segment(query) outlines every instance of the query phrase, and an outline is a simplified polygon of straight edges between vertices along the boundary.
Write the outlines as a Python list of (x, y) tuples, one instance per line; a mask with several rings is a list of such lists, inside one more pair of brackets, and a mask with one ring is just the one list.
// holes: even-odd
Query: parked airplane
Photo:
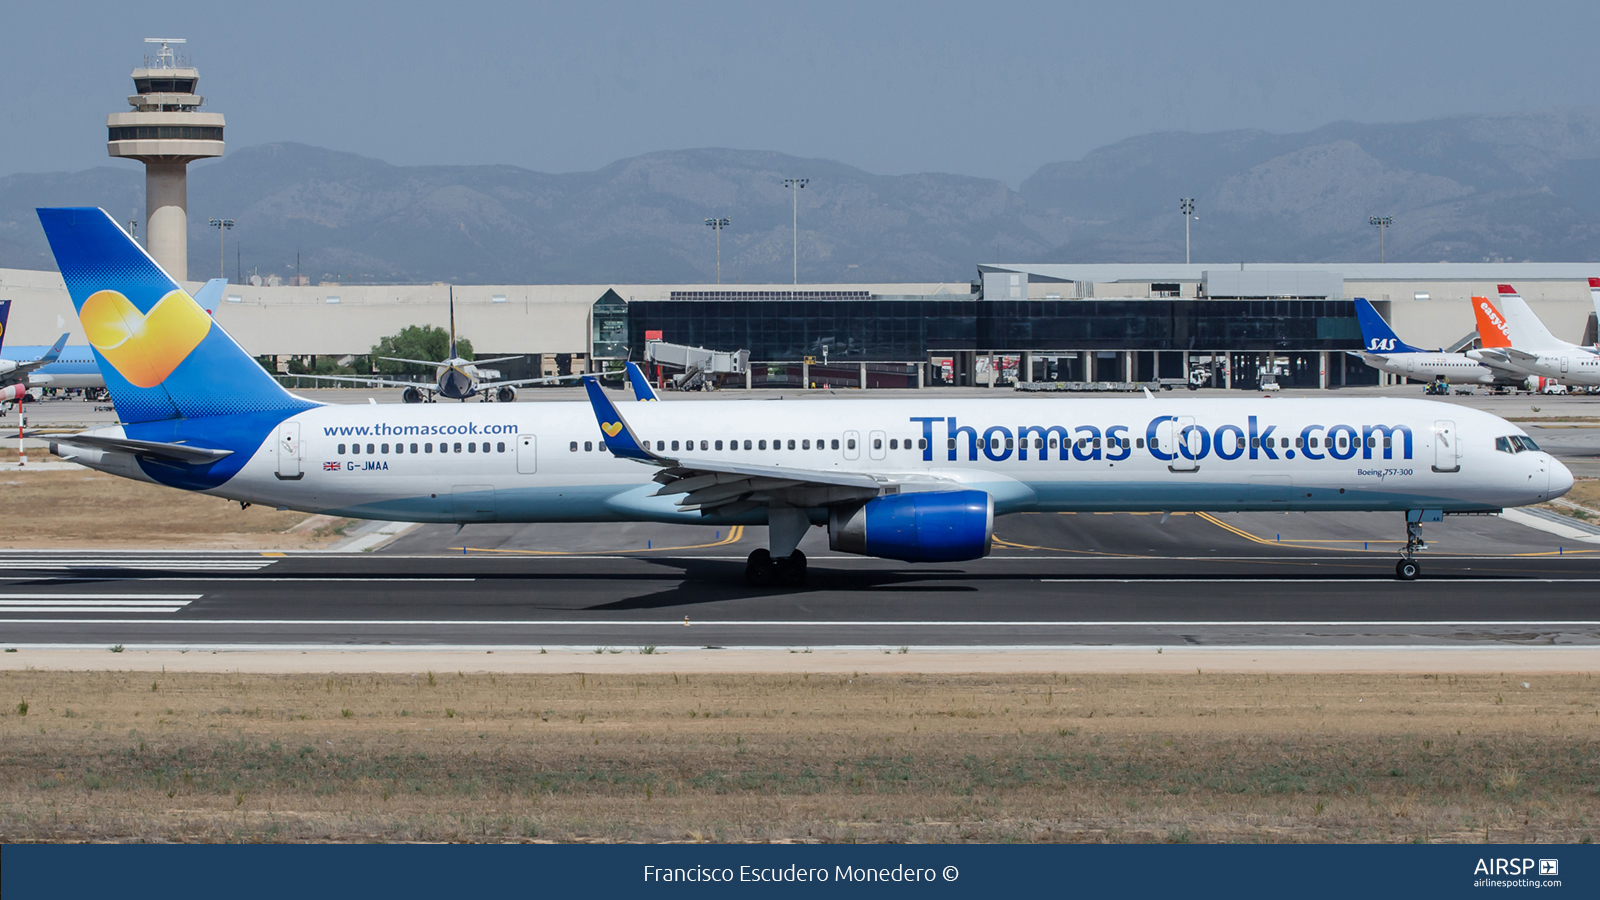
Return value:
[[(51, 348), (22, 347), (13, 349), (11, 355), (16, 358), (0, 358), (0, 404), (26, 399), (32, 372), (56, 362), (70, 334), (63, 334)], [(3, 352), (3, 343), (11, 305), (11, 300), (0, 301), (0, 352)]]
[(1400, 376), (1425, 380), (1441, 379), (1454, 384), (1520, 384), (1525, 378), (1519, 375), (1498, 373), (1489, 367), (1463, 353), (1447, 353), (1442, 350), (1421, 350), (1402, 341), (1367, 299), (1357, 297), (1354, 302), (1366, 349), (1357, 354), (1371, 367)]
[(524, 359), (520, 355), (481, 360), (466, 360), (458, 355), (457, 347), (452, 286), (449, 299), (450, 314), (448, 357), (441, 361), (386, 357), (378, 358), (388, 361), (435, 367), (435, 382), (427, 385), (386, 379), (379, 376), (303, 375), (294, 377), (356, 384), (366, 386), (403, 387), (402, 400), (406, 403), (433, 403), (437, 395), (462, 401), (474, 396), (510, 403), (516, 399), (515, 386), (545, 384), (578, 378), (579, 374), (526, 379), (485, 381), (486, 372), (478, 367), (492, 363)]
[(625, 417), (593, 376), (584, 376), (589, 401), (471, 407), (322, 405), (284, 390), (101, 209), (38, 210), (61, 272), (104, 372), (122, 424), (55, 438), (51, 451), (97, 470), (239, 501), (350, 517), (427, 522), (652, 522), (768, 526), (769, 547), (750, 553), (745, 576), (754, 584), (803, 581), (807, 562), (797, 546), (812, 525), (826, 527), (833, 550), (912, 562), (947, 562), (984, 557), (993, 545), (995, 517), (1022, 512), (1079, 511), (1383, 510), (1404, 513), (1408, 537), (1395, 573), (1404, 580), (1417, 576), (1422, 522), (1550, 500), (1571, 488), (1573, 475), (1514, 425), (1486, 412), (1418, 399), (1234, 399), (1147, 397), (1137, 400), (957, 398), (916, 393), (900, 398), (798, 403), (760, 400), (632, 402)]
[[(1486, 301), (1475, 304), (1481, 322), (1487, 320), (1492, 323), (1498, 319), (1504, 323), (1504, 332), (1510, 339), (1511, 346), (1470, 351), (1469, 355), (1487, 363), (1492, 361), (1530, 376), (1554, 379), (1565, 385), (1600, 386), (1600, 353), (1594, 348), (1563, 341), (1553, 336), (1511, 285), (1500, 284), (1498, 288), (1502, 317), (1497, 316)], [(1593, 295), (1595, 278), (1590, 280)]]

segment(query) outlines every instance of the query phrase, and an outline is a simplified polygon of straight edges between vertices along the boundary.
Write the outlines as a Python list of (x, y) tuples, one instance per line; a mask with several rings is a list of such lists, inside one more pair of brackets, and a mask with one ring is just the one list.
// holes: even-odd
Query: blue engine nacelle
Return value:
[(993, 498), (986, 492), (968, 490), (912, 493), (881, 496), (856, 507), (836, 508), (830, 511), (829, 534), (831, 550), (912, 562), (949, 562), (987, 557), (991, 549), (994, 514)]

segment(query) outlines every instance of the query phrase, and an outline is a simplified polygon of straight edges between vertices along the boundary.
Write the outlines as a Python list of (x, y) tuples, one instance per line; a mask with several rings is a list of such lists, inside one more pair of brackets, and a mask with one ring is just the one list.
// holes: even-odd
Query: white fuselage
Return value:
[[(974, 488), (993, 495), (996, 514), (1030, 511), (1492, 509), (1542, 502), (1566, 491), (1573, 481), (1565, 467), (1543, 452), (1497, 452), (1494, 439), (1524, 432), (1492, 414), (1448, 404), (1411, 399), (1158, 398), (1152, 399), (953, 399), (945, 398), (626, 402), (618, 407), (636, 435), (664, 456), (806, 470), (877, 474), (925, 489)], [(329, 405), (297, 413), (267, 435), (234, 477), (206, 492), (242, 501), (355, 517), (426, 522), (652, 521), (705, 523), (765, 521), (761, 510), (726, 519), (677, 509), (672, 496), (655, 497), (657, 467), (617, 458), (605, 450), (592, 406), (577, 401), (479, 405)], [(144, 465), (115, 452), (80, 457), (88, 465), (149, 481)]]
[(1554, 379), (1569, 386), (1600, 386), (1600, 356), (1593, 349), (1571, 344), (1569, 347), (1527, 352), (1534, 354), (1531, 358), (1516, 358), (1510, 361), (1510, 365), (1527, 374)]
[[(1429, 381), (1442, 378), (1453, 384), (1477, 384), (1490, 385), (1496, 383), (1497, 375), (1494, 370), (1463, 353), (1425, 352), (1398, 352), (1383, 354), (1368, 351), (1359, 354), (1368, 365), (1379, 370), (1404, 377)], [(1506, 380), (1502, 375), (1499, 380)]]

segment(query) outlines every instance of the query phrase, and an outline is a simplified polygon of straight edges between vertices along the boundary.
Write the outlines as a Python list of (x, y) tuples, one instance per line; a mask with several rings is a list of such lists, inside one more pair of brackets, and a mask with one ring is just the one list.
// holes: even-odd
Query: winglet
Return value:
[(66, 343), (70, 336), (70, 332), (62, 335), (57, 340), (46, 353), (42, 356), (38, 362), (42, 365), (47, 365), (56, 361), (63, 350)]
[(635, 399), (639, 401), (659, 401), (658, 395), (639, 366), (631, 361), (626, 361), (626, 369), (631, 386), (635, 395)]
[(654, 463), (664, 460), (643, 447), (615, 406), (606, 395), (596, 376), (584, 375), (582, 379), (600, 428), (605, 437), (604, 446), (616, 457)]
[(227, 278), (212, 278), (193, 296), (196, 303), (210, 315), (214, 315), (228, 283)]

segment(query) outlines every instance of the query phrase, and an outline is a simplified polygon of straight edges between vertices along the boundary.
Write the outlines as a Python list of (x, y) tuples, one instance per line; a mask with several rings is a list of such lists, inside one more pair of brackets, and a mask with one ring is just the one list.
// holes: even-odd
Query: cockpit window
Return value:
[(1519, 434), (1496, 438), (1495, 445), (1497, 451), (1513, 454), (1525, 451), (1537, 451), (1541, 448), (1530, 438)]

